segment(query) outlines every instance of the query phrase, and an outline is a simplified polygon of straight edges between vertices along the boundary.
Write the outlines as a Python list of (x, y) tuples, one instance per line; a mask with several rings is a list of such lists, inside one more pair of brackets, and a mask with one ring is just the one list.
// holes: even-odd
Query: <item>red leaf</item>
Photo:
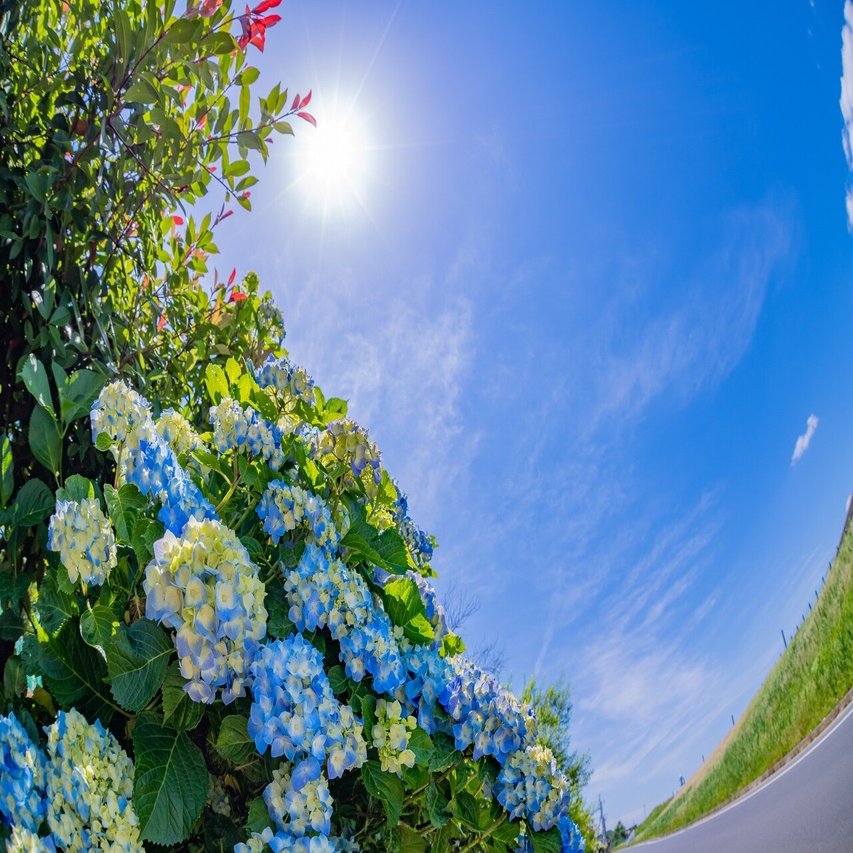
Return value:
[(299, 108), (300, 98), (299, 94), (297, 94), (292, 104), (290, 112), (291, 111), (292, 112), (298, 109)]
[(156, 328), (158, 332), (162, 331), (166, 324), (166, 317), (165, 313), (159, 317)]
[(229, 299), (229, 303), (239, 302), (247, 299), (247, 295), (241, 292), (234, 290)]
[(280, 15), (271, 15), (258, 19), (258, 23), (263, 26), (268, 28), (273, 26), (282, 19)]
[(184, 224), (184, 221), (182, 217), (177, 215), (173, 215), (172, 217), (172, 221), (174, 225), (179, 226)]
[(253, 9), (254, 14), (259, 14), (276, 7), (280, 5), (281, 0), (264, 0)]
[(299, 117), (316, 127), (317, 125), (316, 119), (309, 113), (301, 111), (297, 113), (298, 117)]
[(312, 90), (309, 90), (309, 93), (300, 101), (299, 106), (300, 110), (305, 108), (309, 103), (311, 99), (312, 95)]
[(233, 268), (228, 280), (227, 285), (227, 286), (231, 286), (233, 283), (236, 277), (236, 268)]

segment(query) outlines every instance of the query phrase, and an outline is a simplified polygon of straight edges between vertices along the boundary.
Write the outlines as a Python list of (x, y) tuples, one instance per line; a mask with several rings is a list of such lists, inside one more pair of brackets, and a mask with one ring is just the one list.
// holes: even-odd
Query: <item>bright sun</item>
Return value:
[(304, 189), (307, 198), (321, 207), (324, 213), (363, 205), (362, 197), (367, 183), (370, 150), (363, 123), (358, 121), (352, 109), (335, 108), (324, 110), (318, 106), (317, 111), (318, 124), (315, 131), (308, 127), (300, 136), (298, 182)]

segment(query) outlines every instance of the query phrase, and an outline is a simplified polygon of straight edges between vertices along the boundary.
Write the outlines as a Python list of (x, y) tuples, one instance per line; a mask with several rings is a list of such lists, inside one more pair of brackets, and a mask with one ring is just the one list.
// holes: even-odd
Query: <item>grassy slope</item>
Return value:
[(846, 532), (817, 603), (755, 696), (738, 725), (699, 774), (669, 801), (656, 808), (639, 828), (634, 840), (638, 841), (672, 832), (693, 822), (730, 800), (747, 785), (761, 776), (811, 732), (853, 686), (853, 529), (852, 525)]

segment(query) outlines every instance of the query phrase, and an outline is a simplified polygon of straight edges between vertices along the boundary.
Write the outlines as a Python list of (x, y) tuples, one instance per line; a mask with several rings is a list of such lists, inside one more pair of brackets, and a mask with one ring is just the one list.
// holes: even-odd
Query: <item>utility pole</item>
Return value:
[(600, 817), (602, 832), (602, 839), (606, 845), (606, 848), (609, 852), (610, 848), (610, 841), (607, 834), (606, 824), (603, 809), (603, 805), (602, 800), (599, 794), (599, 807)]

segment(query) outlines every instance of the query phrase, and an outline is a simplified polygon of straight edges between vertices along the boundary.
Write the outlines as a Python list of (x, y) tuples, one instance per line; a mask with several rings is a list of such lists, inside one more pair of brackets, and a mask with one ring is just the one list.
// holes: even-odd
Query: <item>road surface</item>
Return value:
[(660, 839), (622, 849), (629, 853), (761, 853), (853, 853), (853, 706), (850, 706), (810, 747), (760, 787), (717, 813), (681, 831)]

